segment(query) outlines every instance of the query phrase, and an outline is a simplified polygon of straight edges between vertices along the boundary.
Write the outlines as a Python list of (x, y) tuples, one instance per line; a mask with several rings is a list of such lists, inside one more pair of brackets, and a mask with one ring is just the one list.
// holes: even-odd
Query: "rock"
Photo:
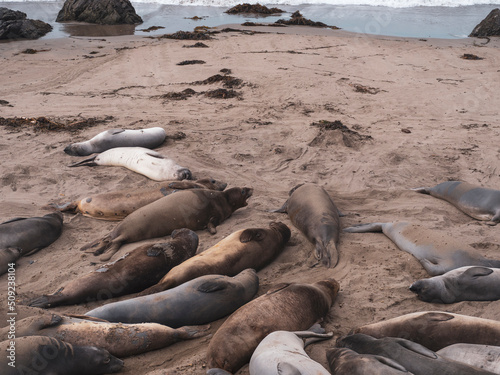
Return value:
[(224, 13), (233, 14), (255, 14), (266, 15), (278, 13), (283, 13), (284, 11), (278, 8), (269, 8), (265, 6), (258, 4), (254, 4), (245, 3), (234, 6)]
[(479, 37), (496, 36), (500, 36), (500, 9), (496, 8), (489, 13), (488, 16), (475, 27), (469, 36), (470, 37)]
[(42, 21), (38, 20), (27, 19), (27, 15), (22, 12), (1, 7), (0, 10), (0, 39), (36, 39), (44, 35), (52, 30), (52, 26)]
[(91, 23), (111, 25), (120, 24), (138, 24), (143, 22), (141, 17), (136, 12), (129, 0), (66, 0), (56, 19), (57, 22), (70, 21), (75, 21)]

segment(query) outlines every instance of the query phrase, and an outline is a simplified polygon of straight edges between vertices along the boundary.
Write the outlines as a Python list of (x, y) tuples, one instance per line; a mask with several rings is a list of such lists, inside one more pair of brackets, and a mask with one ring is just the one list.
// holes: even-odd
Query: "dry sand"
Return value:
[[(6, 43), (0, 45), (0, 64), (2, 68), (0, 99), (11, 103), (0, 107), (0, 117), (46, 117), (64, 119), (113, 117), (107, 122), (75, 132), (41, 132), (30, 126), (13, 129), (0, 126), (0, 219), (43, 215), (46, 203), (71, 201), (94, 193), (156, 185), (153, 181), (125, 169), (113, 167), (68, 168), (69, 164), (82, 159), (64, 154), (65, 145), (88, 139), (107, 128), (139, 128), (163, 126), (169, 135), (182, 130), (187, 138), (167, 142), (157, 150), (191, 169), (196, 177), (209, 176), (229, 182), (229, 187), (250, 186), (256, 190), (248, 205), (219, 226), (217, 235), (200, 232), (200, 252), (240, 228), (266, 226), (273, 220), (280, 220), (292, 227), (292, 240), (275, 262), (259, 272), (262, 294), (277, 282), (310, 282), (334, 276), (341, 284), (341, 291), (323, 326), (337, 337), (360, 325), (417, 311), (440, 310), (500, 320), (500, 302), (461, 302), (449, 306), (419, 302), (407, 288), (412, 282), (427, 275), (416, 259), (400, 250), (382, 234), (341, 234), (339, 264), (334, 270), (315, 265), (311, 246), (285, 215), (267, 212), (284, 204), (289, 190), (298, 183), (311, 182), (324, 186), (345, 216), (341, 220), (343, 228), (361, 222), (404, 220), (423, 223), (447, 232), (492, 258), (500, 258), (499, 226), (491, 227), (466, 216), (448, 203), (408, 190), (413, 187), (430, 186), (452, 178), (499, 189), (499, 86), (500, 41), (494, 39), (428, 40), (376, 37), (309, 28), (265, 29), (265, 34), (220, 33), (206, 43), (210, 48), (183, 48), (196, 42), (138, 37), (73, 38)], [(110, 231), (117, 224), (80, 216), (65, 215), (63, 235), (53, 245), (18, 261), (16, 276), (18, 300), (54, 291), (67, 282), (94, 269), (97, 257), (79, 252), (80, 246)], [(125, 359), (124, 374), (167, 373), (200, 374), (205, 372), (205, 357), (209, 336)], [(220, 83), (206, 86), (192, 84), (219, 73), (220, 69), (231, 69), (231, 75), (243, 81), (239, 98), (219, 99), (197, 95), (177, 101), (157, 97), (189, 88), (199, 92), (222, 87)], [(312, 358), (325, 365), (325, 349), (335, 344), (333, 339), (307, 348)], [(321, 121), (339, 121), (358, 135), (340, 130), (323, 130), (311, 124)], [(97, 302), (51, 309), (61, 313), (83, 313), (101, 304)], [(7, 275), (0, 276), (0, 312), (5, 317)], [(197, 59), (207, 63), (181, 66), (176, 63)], [(136, 247), (137, 243), (124, 246), (113, 259)], [(462, 60), (464, 53), (475, 54), (483, 60)], [(17, 305), (24, 316), (38, 311)], [(20, 53), (28, 48), (41, 51), (35, 54)], [(223, 320), (212, 323), (212, 335)], [(249, 374), (247, 365), (237, 374)]]

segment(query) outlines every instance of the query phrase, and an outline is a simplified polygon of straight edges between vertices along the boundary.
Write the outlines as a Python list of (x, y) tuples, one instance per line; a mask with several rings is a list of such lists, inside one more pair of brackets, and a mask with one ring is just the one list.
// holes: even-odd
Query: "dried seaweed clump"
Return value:
[(229, 75), (226, 75), (216, 74), (202, 81), (196, 81), (191, 84), (200, 85), (204, 85), (217, 83), (222, 82), (224, 87), (231, 88), (239, 87), (241, 86), (243, 82), (242, 80)]
[(325, 24), (321, 22), (316, 22), (309, 19), (304, 18), (302, 14), (298, 11), (296, 11), (291, 15), (291, 19), (287, 20), (281, 19), (275, 22), (278, 24), (287, 25), (300, 25), (318, 27), (326, 27), (334, 29), (339, 29), (338, 27), (334, 26), (330, 26)]
[(233, 14), (249, 13), (256, 14), (268, 14), (283, 13), (284, 11), (278, 8), (269, 8), (258, 3), (256, 4), (242, 3), (244, 4), (239, 4), (229, 9), (224, 13)]
[(366, 93), (374, 95), (380, 92), (381, 90), (377, 88), (373, 87), (366, 86), (359, 84), (350, 84), (350, 86), (352, 86), (354, 88), (355, 92)]
[(160, 99), (179, 100), (185, 100), (190, 97), (196, 94), (196, 92), (192, 89), (188, 88), (180, 92), (169, 92), (158, 97), (162, 98)]
[(225, 99), (234, 98), (239, 98), (240, 94), (237, 92), (233, 90), (221, 89), (215, 89), (217, 90), (212, 90), (205, 92), (205, 96), (209, 98)]
[(28, 127), (33, 128), (35, 131), (46, 132), (56, 131), (54, 132), (65, 131), (74, 132), (113, 120), (113, 116), (106, 116), (102, 118), (73, 119), (61, 121), (41, 116), (43, 117), (30, 118), (22, 117), (6, 118), (0, 117), (0, 126), (3, 126), (13, 130), (21, 131), (23, 128)]
[(209, 46), (201, 42), (198, 42), (193, 45), (184, 45), (183, 48), (209, 48)]
[(472, 54), (471, 54), (466, 53), (461, 56), (462, 59), (471, 60), (481, 60), (484, 59), (476, 55)]
[(347, 147), (357, 148), (366, 141), (372, 140), (372, 137), (368, 135), (363, 135), (350, 129), (338, 120), (332, 122), (330, 121), (323, 120), (318, 122), (314, 122), (310, 125), (320, 128), (318, 134), (309, 144), (311, 146), (326, 146), (342, 144)]
[(181, 65), (179, 66), (186, 65), (204, 64), (206, 63), (206, 62), (202, 60), (185, 60), (176, 64), (176, 65)]
[(207, 33), (209, 32), (195, 32), (179, 31), (172, 34), (166, 34), (159, 37), (160, 38), (176, 39), (183, 40), (207, 40), (214, 39)]

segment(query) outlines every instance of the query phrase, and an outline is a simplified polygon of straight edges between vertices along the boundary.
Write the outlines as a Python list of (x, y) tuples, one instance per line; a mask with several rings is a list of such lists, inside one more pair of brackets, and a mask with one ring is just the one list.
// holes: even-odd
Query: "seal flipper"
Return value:
[(365, 224), (359, 224), (354, 226), (348, 227), (343, 229), (344, 232), (356, 233), (377, 232), (383, 232), (383, 227), (385, 223), (367, 223)]
[(226, 289), (229, 284), (227, 281), (223, 280), (211, 280), (205, 282), (198, 287), (197, 290), (204, 293), (212, 293), (217, 291)]
[(374, 355), (371, 357), (375, 359), (379, 362), (387, 366), (391, 367), (404, 373), (409, 373), (409, 371), (404, 367), (397, 362), (389, 358), (378, 355)]
[(118, 238), (112, 238), (112, 234), (108, 234), (102, 238), (94, 241), (80, 248), (80, 251), (84, 251), (90, 249), (94, 249), (93, 254), (97, 256), (105, 252), (108, 253), (100, 257), (100, 261), (106, 261), (110, 259), (119, 249), (122, 245), (123, 241), (118, 240)]
[(41, 208), (46, 209), (55, 209), (61, 212), (69, 212), (75, 214), (77, 213), (78, 205), (79, 202), (69, 202), (64, 204), (51, 203)]
[(179, 338), (186, 339), (192, 339), (200, 337), (203, 337), (209, 334), (210, 325), (208, 324), (209, 325), (193, 326), (184, 326), (177, 329), (178, 335), (179, 333)]
[(315, 247), (315, 255), (316, 259), (320, 261), (328, 268), (334, 267), (338, 264), (339, 260), (339, 254), (335, 243), (331, 241), (325, 245), (325, 244), (320, 241), (317, 241)]
[(399, 345), (409, 350), (422, 355), (429, 358), (433, 359), (437, 359), (438, 355), (434, 352), (421, 345), (409, 340), (401, 339), (394, 339), (395, 342)]
[(92, 157), (91, 158), (83, 160), (83, 161), (72, 164), (67, 167), (91, 166), (89, 167), (96, 166), (98, 165), (95, 161), (98, 155), (96, 155)]
[(273, 210), (267, 211), (270, 212), (283, 213), (287, 213), (287, 211), (288, 199), (283, 205), (281, 208)]
[(418, 193), (430, 195), (430, 192), (431, 188), (425, 187), (418, 187), (420, 188), (415, 188), (409, 189), (413, 191), (414, 191)]

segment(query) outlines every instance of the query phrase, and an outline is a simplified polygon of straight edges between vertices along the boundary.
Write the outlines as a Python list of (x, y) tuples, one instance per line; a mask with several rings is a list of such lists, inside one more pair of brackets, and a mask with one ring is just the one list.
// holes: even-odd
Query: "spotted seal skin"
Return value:
[(207, 228), (211, 234), (216, 234), (216, 226), (232, 215), (234, 211), (247, 205), (247, 199), (254, 193), (252, 188), (233, 188), (223, 191), (217, 191), (202, 189), (194, 189), (175, 192), (151, 203), (133, 212), (117, 225), (114, 230), (102, 238), (83, 246), (81, 250), (92, 250), (95, 256), (107, 252), (99, 258), (104, 262), (110, 259), (123, 244), (130, 243), (152, 238), (167, 236), (175, 229), (186, 228), (193, 230), (199, 230)]
[(495, 225), (500, 221), (500, 190), (485, 188), (468, 183), (459, 181), (447, 181), (432, 187), (424, 187), (411, 189), (414, 191), (424, 194), (428, 194), (434, 197), (447, 201), (469, 216), (477, 220), (488, 221), (488, 224)]
[(94, 346), (75, 346), (60, 340), (54, 338), (42, 336), (29, 336), (15, 338), (15, 354), (13, 357), (15, 361), (15, 367), (10, 366), (11, 359), (5, 353), (10, 353), (11, 344), (10, 340), (0, 342), (0, 352), (4, 354), (0, 358), (0, 369), (3, 375), (34, 374), (55, 375), (63, 375), (70, 374), (74, 375), (105, 374), (120, 372), (124, 365), (123, 361), (109, 354), (106, 350), (98, 348)]
[(339, 260), (339, 253), (337, 248), (340, 236), (340, 225), (339, 212), (333, 201), (327, 192), (321, 187), (315, 184), (308, 183), (295, 186), (289, 193), (289, 198), (281, 208), (271, 212), (276, 212), (287, 213), (294, 226), (298, 228), (315, 247), (315, 257), (328, 267), (335, 267)]
[(500, 346), (495, 346), (472, 344), (466, 344), (460, 343), (451, 345), (440, 350), (436, 353), (443, 357), (460, 362), (489, 371), (496, 374), (500, 374)]
[(29, 306), (46, 308), (62, 305), (68, 305), (112, 298), (141, 291), (155, 284), (171, 269), (193, 256), (196, 252), (198, 245), (198, 235), (189, 229), (183, 228), (172, 233), (171, 238), (168, 242), (153, 244), (147, 244), (140, 246), (113, 262), (101, 266), (97, 270), (71, 281), (54, 293), (35, 298), (28, 302)]
[(192, 179), (192, 174), (188, 168), (180, 166), (174, 161), (155, 151), (141, 147), (116, 147), (103, 152), (88, 159), (69, 165), (69, 167), (90, 166), (117, 166), (124, 167), (130, 170), (143, 175), (155, 181), (176, 180)]
[(100, 153), (112, 148), (121, 147), (142, 147), (150, 149), (160, 146), (166, 140), (166, 133), (164, 129), (160, 127), (134, 130), (124, 129), (111, 129), (98, 134), (89, 140), (68, 145), (63, 151), (72, 156), (87, 156), (96, 153)]
[(231, 313), (252, 299), (258, 290), (259, 281), (255, 270), (247, 269), (233, 277), (218, 275), (209, 275), (198, 277), (175, 288), (162, 292), (107, 304), (87, 312), (86, 316), (102, 319), (112, 322), (132, 323), (151, 322), (162, 324), (175, 328), (187, 325), (196, 325), (210, 323)]
[(215, 180), (211, 178), (205, 178), (194, 181), (185, 180), (181, 181), (167, 181), (154, 188), (147, 188), (131, 190), (129, 189), (97, 194), (73, 202), (62, 204), (49, 203), (48, 208), (54, 208), (62, 212), (76, 213), (80, 213), (86, 216), (104, 220), (117, 221), (122, 220), (132, 212), (163, 197), (172, 193), (176, 190), (195, 189), (205, 189), (222, 191), (226, 188), (227, 183)]
[(476, 250), (444, 232), (433, 230), (422, 225), (405, 222), (389, 222), (387, 223), (377, 223), (361, 224), (351, 227), (345, 228), (344, 231), (354, 233), (382, 232), (398, 246), (400, 250), (410, 253), (417, 258), (429, 275), (433, 276), (440, 275), (457, 268), (467, 266), (471, 266), (500, 267), (500, 260), (488, 259), (484, 257)]

